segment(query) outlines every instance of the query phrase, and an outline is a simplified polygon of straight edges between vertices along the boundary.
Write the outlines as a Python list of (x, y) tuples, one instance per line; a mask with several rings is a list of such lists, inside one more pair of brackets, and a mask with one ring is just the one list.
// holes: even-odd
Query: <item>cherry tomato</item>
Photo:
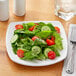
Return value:
[(34, 23), (34, 24), (39, 25), (38, 23)]
[(60, 32), (60, 28), (59, 27), (55, 27), (55, 29), (59, 34)]
[(55, 43), (55, 42), (49, 39), (46, 40), (48, 46), (54, 45)]
[(55, 41), (55, 37), (53, 36), (51, 36), (51, 40), (54, 41)]
[(17, 51), (18, 58), (19, 57), (21, 58), (24, 57), (24, 51), (20, 49)]
[(33, 37), (32, 38), (33, 41), (39, 37), (35, 36)]
[(48, 58), (51, 59), (55, 59), (56, 57), (56, 53), (53, 51), (49, 51), (48, 54)]
[(30, 26), (29, 31), (33, 31), (36, 25), (35, 25), (31, 27)]
[(23, 29), (23, 26), (19, 24), (15, 26), (16, 31), (18, 29)]

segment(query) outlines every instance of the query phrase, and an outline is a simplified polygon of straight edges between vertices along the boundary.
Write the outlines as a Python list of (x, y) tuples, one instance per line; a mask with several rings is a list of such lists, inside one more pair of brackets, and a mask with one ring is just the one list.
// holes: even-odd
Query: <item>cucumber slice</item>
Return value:
[(51, 29), (47, 26), (43, 26), (41, 29), (41, 31), (51, 31)]
[(44, 54), (47, 58), (48, 56), (48, 52), (53, 50), (49, 49), (51, 48), (47, 48), (44, 50)]
[(13, 43), (15, 43), (17, 41), (18, 37), (18, 35), (16, 33), (12, 38), (10, 42)]
[(32, 55), (36, 56), (37, 55), (41, 52), (41, 48), (38, 46), (33, 46), (32, 49)]

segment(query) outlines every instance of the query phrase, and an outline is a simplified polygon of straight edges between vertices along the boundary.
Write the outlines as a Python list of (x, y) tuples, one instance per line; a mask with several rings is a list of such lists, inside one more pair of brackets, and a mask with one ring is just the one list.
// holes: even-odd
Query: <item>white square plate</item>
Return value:
[[(31, 66), (42, 66), (51, 65), (61, 61), (65, 59), (67, 55), (67, 41), (65, 32), (62, 24), (58, 21), (26, 21), (22, 22), (13, 22), (9, 24), (6, 35), (6, 44), (7, 52), (9, 56), (12, 61), (18, 63), (19, 64)], [(65, 48), (61, 51), (60, 52), (61, 56), (60, 57), (56, 57), (56, 59), (52, 60), (48, 60), (50, 59), (39, 61), (41, 60), (29, 61), (24, 60), (26, 61), (19, 59), (19, 57), (13, 53), (10, 41), (13, 35), (15, 29), (15, 25), (24, 23), (28, 23), (29, 22), (36, 22), (34, 23), (39, 22), (51, 23), (55, 26), (58, 26), (60, 28), (61, 32), (61, 36), (63, 39), (63, 47)]]

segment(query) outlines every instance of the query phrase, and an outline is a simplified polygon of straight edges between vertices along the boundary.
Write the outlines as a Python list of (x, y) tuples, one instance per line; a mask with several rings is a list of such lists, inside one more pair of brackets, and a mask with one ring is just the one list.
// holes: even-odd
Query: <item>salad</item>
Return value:
[(63, 48), (62, 39), (60, 33), (60, 28), (52, 25), (51, 23), (47, 23), (47, 24), (43, 22), (34, 23), (32, 22), (28, 22), (30, 23), (26, 23), (15, 25), (15, 28), (13, 37), (12, 37), (10, 42), (11, 42), (12, 47), (14, 54), (16, 54), (20, 59), (25, 60), (31, 60), (35, 59), (40, 60), (51, 59), (51, 60), (55, 59), (55, 58), (60, 56), (60, 52)]

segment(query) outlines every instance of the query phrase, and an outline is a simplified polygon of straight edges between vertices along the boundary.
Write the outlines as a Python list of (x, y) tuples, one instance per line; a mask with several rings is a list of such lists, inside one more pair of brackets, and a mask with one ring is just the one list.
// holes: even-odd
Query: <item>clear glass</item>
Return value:
[(76, 0), (55, 0), (55, 15), (56, 15), (63, 19), (67, 21), (68, 20), (69, 20), (75, 15), (76, 9)]

